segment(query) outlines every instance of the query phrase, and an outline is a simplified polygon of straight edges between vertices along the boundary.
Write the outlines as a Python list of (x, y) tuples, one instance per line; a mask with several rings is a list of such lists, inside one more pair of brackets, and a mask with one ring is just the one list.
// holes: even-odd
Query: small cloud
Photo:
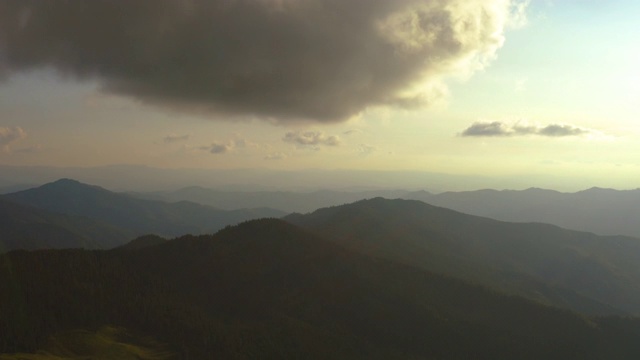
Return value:
[(230, 144), (213, 143), (209, 148), (209, 152), (213, 154), (223, 154), (228, 152), (232, 150), (234, 145)]
[(42, 146), (38, 144), (39, 145), (35, 145), (27, 147), (17, 149), (13, 152), (17, 153), (28, 154), (32, 153), (36, 153), (42, 151), (43, 147)]
[(538, 134), (540, 135), (552, 137), (577, 136), (586, 135), (592, 132), (590, 130), (577, 127), (569, 125), (564, 125), (552, 124), (539, 129)]
[(374, 146), (366, 144), (360, 144), (358, 147), (358, 151), (361, 155), (366, 156), (371, 154), (377, 150), (378, 149)]
[(286, 158), (287, 156), (287, 155), (281, 152), (277, 152), (268, 155), (264, 157), (264, 160), (281, 160)]
[(12, 151), (11, 146), (17, 142), (27, 137), (27, 133), (20, 127), (0, 127), (0, 152), (11, 153)]
[(340, 146), (340, 141), (339, 137), (334, 135), (328, 136), (321, 132), (315, 131), (307, 131), (303, 132), (297, 131), (295, 132), (289, 132), (284, 135), (283, 141), (295, 144), (299, 146), (319, 148), (317, 147), (322, 145), (326, 146)]
[(190, 135), (189, 134), (181, 135), (170, 134), (163, 138), (163, 143), (167, 144), (171, 144), (181, 142), (187, 141), (190, 137)]
[(343, 135), (352, 135), (362, 133), (363, 131), (359, 129), (352, 129), (343, 132)]
[(508, 137), (534, 135), (548, 137), (571, 137), (591, 135), (603, 135), (594, 130), (566, 124), (551, 124), (543, 126), (539, 125), (530, 125), (518, 123), (514, 124), (509, 124), (497, 121), (492, 122), (478, 122), (474, 123), (462, 132), (459, 136), (466, 137)]
[(510, 136), (512, 132), (505, 124), (495, 121), (497, 122), (477, 122), (473, 124), (462, 132), (460, 136), (467, 137), (487, 137)]

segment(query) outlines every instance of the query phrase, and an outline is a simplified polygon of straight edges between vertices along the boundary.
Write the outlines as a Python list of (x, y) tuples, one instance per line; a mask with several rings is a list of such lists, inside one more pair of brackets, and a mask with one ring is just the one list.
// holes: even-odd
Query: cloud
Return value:
[(263, 158), (265, 159), (263, 160), (281, 160), (286, 158), (288, 156), (284, 153), (280, 152), (276, 152), (276, 153), (269, 154)]
[(550, 137), (565, 137), (591, 135), (599, 134), (597, 131), (566, 124), (550, 124), (545, 126), (537, 125), (529, 125), (517, 123), (515, 124), (509, 124), (497, 121), (492, 122), (476, 122), (463, 131), (460, 135), (464, 137), (504, 137), (519, 136), (534, 135)]
[(180, 135), (171, 134), (163, 138), (163, 143), (167, 144), (171, 144), (181, 142), (187, 141), (190, 137), (190, 134)]
[(444, 76), (473, 72), (486, 66), (504, 42), (504, 31), (514, 22), (521, 23), (526, 1), (510, 0), (216, 0), (142, 0), (130, 1), (84, 0), (43, 1), (6, 0), (0, 3), (0, 71), (8, 74), (40, 68), (54, 68), (63, 76), (97, 80), (106, 93), (128, 96), (144, 102), (181, 111), (223, 115), (214, 117), (228, 119), (253, 117), (274, 122), (304, 121), (332, 122), (346, 120), (369, 107), (380, 106), (411, 107), (427, 105), (445, 94), (441, 81)]
[(223, 154), (228, 153), (234, 151), (238, 149), (260, 149), (262, 146), (247, 139), (239, 137), (239, 134), (234, 134), (232, 139), (228, 140), (224, 142), (217, 141), (210, 144), (211, 145), (206, 145), (195, 147), (196, 150), (206, 151), (215, 154)]
[(343, 134), (346, 135), (351, 135), (363, 133), (363, 130), (359, 129), (349, 129), (351, 130), (344, 131)]
[(228, 152), (232, 150), (233, 149), (233, 145), (231, 144), (213, 143), (208, 149), (209, 152), (213, 154), (223, 154)]
[(0, 152), (10, 153), (12, 149), (11, 150), (11, 146), (15, 143), (27, 137), (27, 133), (20, 127), (0, 127)]
[(13, 151), (16, 153), (27, 154), (36, 153), (42, 151), (43, 149), (42, 145), (38, 145), (40, 144), (36, 145), (20, 148)]
[(366, 156), (371, 154), (377, 150), (378, 149), (374, 146), (366, 144), (360, 144), (358, 147), (358, 151), (360, 155)]
[(336, 146), (340, 145), (340, 138), (334, 135), (330, 136), (325, 135), (323, 132), (315, 131), (298, 131), (294, 132), (287, 132), (283, 138), (283, 141), (295, 144), (299, 146), (314, 146), (316, 147), (321, 145), (328, 146)]

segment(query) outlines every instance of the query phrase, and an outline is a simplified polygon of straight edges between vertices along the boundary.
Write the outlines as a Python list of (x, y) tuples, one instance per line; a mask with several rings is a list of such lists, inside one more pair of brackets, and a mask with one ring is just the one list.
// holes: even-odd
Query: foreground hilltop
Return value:
[(50, 337), (65, 331), (113, 325), (155, 338), (178, 358), (207, 358), (213, 355), (227, 359), (242, 359), (251, 357), (382, 359), (402, 358), (497, 359), (628, 359), (640, 356), (640, 322), (610, 318), (590, 319), (572, 312), (552, 308), (391, 261), (345, 249), (323, 238), (280, 220), (257, 220), (227, 228), (212, 236), (188, 236), (135, 250), (90, 251), (84, 250), (57, 250), (9, 253), (0, 258), (0, 349), (5, 352), (28, 352), (43, 348)]

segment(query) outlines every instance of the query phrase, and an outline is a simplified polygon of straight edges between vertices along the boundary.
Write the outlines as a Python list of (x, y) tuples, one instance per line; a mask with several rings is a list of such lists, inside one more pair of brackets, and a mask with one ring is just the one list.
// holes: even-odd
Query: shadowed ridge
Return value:
[(392, 259), (433, 271), (480, 282), (486, 285), (525, 296), (543, 302), (590, 313), (607, 314), (624, 312), (640, 314), (640, 270), (635, 264), (640, 263), (640, 243), (636, 239), (623, 237), (603, 237), (588, 233), (568, 230), (552, 225), (536, 223), (509, 223), (465, 214), (413, 200), (390, 200), (375, 198), (342, 206), (320, 209), (308, 215), (289, 215), (286, 220), (322, 235), (358, 252)]
[(122, 250), (128, 250), (130, 251), (143, 249), (149, 247), (156, 246), (164, 243), (168, 240), (156, 235), (150, 235), (144, 235), (137, 238), (117, 248), (117, 249)]

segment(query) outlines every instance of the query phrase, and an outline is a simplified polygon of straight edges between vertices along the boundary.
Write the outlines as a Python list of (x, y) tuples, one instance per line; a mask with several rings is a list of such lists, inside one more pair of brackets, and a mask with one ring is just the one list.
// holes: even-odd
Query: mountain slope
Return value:
[(520, 298), (506, 296), (453, 279), (428, 273), (408, 266), (352, 252), (280, 220), (258, 220), (225, 229), (213, 236), (188, 236), (136, 251), (69, 251), (12, 252), (0, 258), (0, 351), (11, 352), (36, 350), (51, 335), (65, 330), (114, 324), (151, 336), (164, 343), (181, 358), (211, 358), (238, 359), (259, 358), (356, 359), (470, 359), (628, 359), (640, 356), (640, 322), (627, 319), (589, 319), (570, 312), (543, 306)]
[(309, 192), (274, 191), (223, 191), (194, 186), (180, 189), (175, 191), (147, 193), (135, 193), (131, 195), (144, 198), (167, 201), (190, 201), (223, 209), (231, 210), (245, 208), (268, 207), (282, 210), (288, 212), (309, 212), (323, 207), (339, 205), (373, 197), (397, 198), (408, 195), (408, 191), (400, 190), (340, 191), (324, 190)]
[(106, 249), (123, 244), (132, 237), (132, 233), (122, 229), (84, 217), (64, 215), (50, 212), (32, 207), (15, 203), (0, 196), (0, 252), (17, 249), (24, 249), (28, 250), (48, 248), (73, 248)]
[(610, 189), (594, 188), (574, 193), (565, 193), (549, 190), (533, 188), (521, 191), (505, 190), (501, 191), (493, 190), (484, 190), (461, 192), (447, 192), (435, 195), (414, 192), (409, 194), (403, 198), (423, 201), (430, 204), (444, 207), (470, 214), (488, 217), (504, 221), (525, 222), (539, 222), (548, 223), (571, 229), (592, 232), (603, 235), (626, 235), (640, 238), (640, 224), (637, 220), (637, 215), (640, 211), (640, 189), (623, 191)]
[(130, 334), (125, 329), (106, 326), (97, 331), (77, 330), (65, 332), (53, 335), (48, 341), (46, 348), (33, 354), (0, 354), (0, 360), (68, 360), (89, 359), (112, 360), (162, 360), (169, 359), (174, 355), (162, 349), (162, 346), (151, 340)]
[[(508, 223), (469, 215), (411, 200), (388, 200), (377, 198), (342, 206), (322, 209), (307, 215), (294, 214), (287, 216), (286, 220), (314, 231), (352, 249), (370, 254), (394, 259), (434, 271), (483, 282), (487, 285), (557, 305), (599, 313), (612, 311), (611, 307), (634, 313), (640, 312), (640, 240), (626, 237), (603, 237), (588, 233), (566, 230), (551, 225), (532, 223)], [(597, 305), (606, 304), (609, 308)]]
[(111, 192), (100, 187), (87, 185), (73, 180), (63, 179), (32, 189), (4, 195), (14, 201), (51, 211), (67, 214), (84, 216), (105, 222), (131, 231), (136, 235), (140, 235), (152, 233), (168, 237), (173, 237), (189, 233), (212, 233), (226, 226), (250, 219), (265, 217), (279, 217), (285, 215), (281, 211), (269, 209), (247, 209), (231, 211), (225, 211), (190, 202), (167, 203), (158, 201), (136, 199), (126, 195)]

